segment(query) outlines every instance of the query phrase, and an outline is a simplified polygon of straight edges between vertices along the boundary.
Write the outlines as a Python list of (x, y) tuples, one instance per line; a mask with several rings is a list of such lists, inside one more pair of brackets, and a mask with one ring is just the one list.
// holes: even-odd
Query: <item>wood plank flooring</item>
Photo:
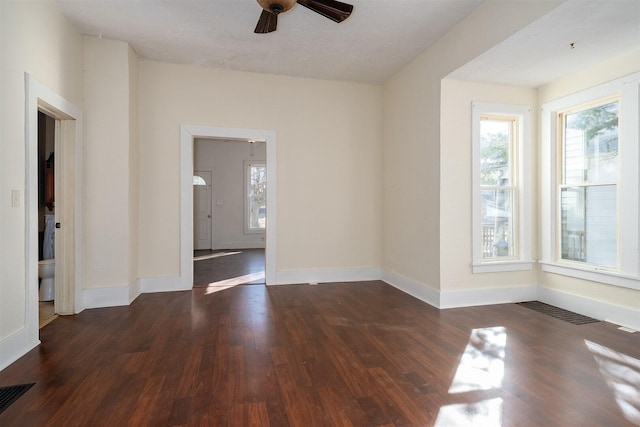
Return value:
[(202, 250), (194, 251), (194, 286), (215, 286), (226, 283), (231, 282), (238, 284), (265, 284), (265, 249), (239, 249), (237, 250)]
[(517, 426), (640, 426), (640, 333), (630, 334), (604, 322), (575, 326), (513, 304), (438, 311), (380, 281), (354, 283), (266, 287), (257, 285), (239, 286), (208, 294), (203, 287), (189, 292), (142, 294), (131, 306), (88, 310), (74, 316), (63, 316), (40, 330), (42, 344), (0, 373), (0, 386), (32, 382), (37, 383), (0, 416), (0, 426), (465, 426), (496, 427)]

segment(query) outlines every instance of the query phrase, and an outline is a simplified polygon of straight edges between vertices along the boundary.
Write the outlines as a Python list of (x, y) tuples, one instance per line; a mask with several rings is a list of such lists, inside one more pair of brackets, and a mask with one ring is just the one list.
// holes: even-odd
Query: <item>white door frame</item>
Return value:
[(73, 314), (83, 310), (81, 284), (83, 280), (82, 211), (82, 110), (25, 72), (25, 140), (26, 144), (25, 187), (25, 226), (26, 264), (25, 268), (26, 296), (26, 327), (28, 336), (39, 343), (38, 306), (38, 129), (38, 112), (41, 111), (56, 119), (56, 160), (61, 159), (56, 172), (60, 197), (65, 199), (56, 211), (56, 221), (61, 222), (66, 229), (61, 235), (64, 250), (60, 254), (56, 254), (56, 279), (59, 278), (58, 269), (62, 274), (60, 283), (56, 282), (55, 293), (56, 311), (61, 314)]
[(265, 141), (267, 154), (266, 158), (267, 172), (267, 214), (265, 260), (265, 284), (270, 285), (276, 284), (276, 198), (276, 132), (272, 130), (230, 128), (190, 125), (182, 124), (180, 130), (180, 172), (181, 228), (181, 284), (183, 288), (189, 289), (193, 287), (193, 167), (193, 146), (195, 138), (204, 138), (248, 141)]

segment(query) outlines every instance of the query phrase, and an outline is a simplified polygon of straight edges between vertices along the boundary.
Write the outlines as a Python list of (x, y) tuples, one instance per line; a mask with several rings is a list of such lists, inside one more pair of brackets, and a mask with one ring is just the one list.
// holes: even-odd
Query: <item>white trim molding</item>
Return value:
[(32, 334), (28, 334), (28, 329), (24, 328), (14, 334), (5, 338), (0, 341), (0, 372), (31, 350), (40, 344), (40, 339), (33, 339)]
[(537, 287), (534, 285), (523, 285), (519, 286), (510, 286), (502, 288), (490, 288), (450, 291), (440, 292), (440, 308), (442, 309), (501, 304), (513, 303), (536, 300), (537, 294)]
[(474, 273), (502, 272), (509, 271), (522, 271), (531, 270), (533, 265), (533, 261), (497, 261), (495, 262), (490, 262), (472, 263), (471, 265)]
[(542, 302), (600, 320), (602, 320), (639, 331), (640, 331), (640, 311), (637, 309), (633, 309), (607, 303), (587, 298), (577, 295), (563, 292), (549, 288), (539, 286), (537, 299)]
[(380, 280), (381, 273), (379, 268), (369, 267), (345, 269), (324, 269), (302, 270), (280, 270), (276, 272), (276, 279), (275, 284), (279, 285), (296, 284), (306, 284), (351, 282), (377, 280)]
[(100, 308), (130, 305), (141, 294), (162, 292), (185, 291), (191, 290), (192, 286), (184, 287), (181, 276), (168, 276), (164, 277), (140, 278), (126, 286), (95, 288), (83, 289), (83, 301), (85, 308)]
[(409, 278), (391, 270), (383, 269), (381, 279), (388, 284), (434, 307), (439, 308), (440, 304), (440, 291), (414, 279)]

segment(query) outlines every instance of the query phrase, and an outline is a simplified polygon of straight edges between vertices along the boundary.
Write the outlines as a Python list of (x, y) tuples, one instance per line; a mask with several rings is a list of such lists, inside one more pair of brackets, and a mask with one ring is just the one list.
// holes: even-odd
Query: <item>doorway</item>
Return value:
[[(265, 284), (271, 285), (276, 283), (276, 238), (277, 234), (276, 205), (276, 138), (275, 131), (267, 130), (223, 128), (204, 126), (182, 125), (180, 141), (181, 212), (181, 283), (183, 288), (187, 289), (193, 287), (194, 279), (194, 269), (193, 265), (194, 249), (193, 207), (194, 140), (199, 139), (207, 139), (231, 141), (260, 141), (265, 143), (266, 155), (266, 169), (268, 186), (268, 196), (266, 202), (266, 226), (264, 259), (265, 273)], [(217, 206), (215, 201), (216, 193), (214, 176), (213, 181), (213, 207)], [(213, 216), (214, 222), (216, 214), (214, 209)]]
[(56, 260), (54, 282), (54, 312), (60, 314), (73, 314), (82, 310), (82, 295), (78, 287), (82, 280), (82, 196), (82, 155), (81, 151), (82, 117), (80, 109), (26, 73), (25, 77), (26, 99), (26, 125), (25, 129), (26, 149), (25, 217), (26, 231), (26, 250), (25, 277), (27, 306), (26, 304), (25, 339), (28, 347), (39, 344), (39, 278), (38, 271), (39, 249), (38, 204), (39, 185), (38, 176), (38, 113), (44, 113), (55, 121), (54, 129), (55, 176), (53, 193), (55, 197), (55, 216), (56, 230), (54, 242), (54, 251)]
[(266, 199), (267, 190), (266, 171), (266, 147), (264, 142), (256, 141), (196, 138), (194, 142), (194, 175), (193, 179), (194, 209), (194, 287), (208, 287), (249, 284), (264, 284), (265, 275)]
[(44, 327), (57, 317), (54, 306), (55, 292), (55, 280), (53, 276), (55, 272), (55, 165), (55, 130), (56, 122), (54, 118), (40, 111), (38, 115), (38, 207), (38, 265), (39, 285), (38, 298), (39, 328)]

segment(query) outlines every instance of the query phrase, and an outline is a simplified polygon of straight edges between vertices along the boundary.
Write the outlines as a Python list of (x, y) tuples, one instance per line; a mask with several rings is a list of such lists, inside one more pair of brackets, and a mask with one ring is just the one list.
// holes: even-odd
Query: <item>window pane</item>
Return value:
[(563, 179), (565, 184), (572, 185), (586, 183), (600, 183), (617, 182), (618, 176), (618, 102), (613, 102), (608, 104), (565, 115), (564, 130), (564, 174)]
[(249, 176), (248, 191), (248, 208), (249, 230), (256, 230), (265, 229), (266, 225), (266, 166), (262, 164), (251, 164), (248, 169)]
[(514, 256), (516, 250), (514, 243), (514, 189), (493, 189), (491, 190), (482, 190), (482, 236), (483, 240), (482, 249), (482, 258), (510, 257)]
[(563, 188), (561, 195), (561, 218), (562, 222), (561, 239), (561, 245), (562, 259), (580, 261), (602, 266), (615, 267), (617, 263), (617, 185), (604, 185), (600, 186), (577, 187)]
[(250, 174), (249, 197), (264, 197), (266, 194), (266, 167), (262, 165), (251, 165), (249, 169), (250, 169)]
[(264, 198), (249, 198), (249, 225), (250, 229), (264, 229), (266, 224), (266, 204)]
[(510, 133), (512, 122), (503, 120), (481, 120), (480, 125), (481, 161), (481, 185), (510, 185), (509, 179), (511, 175), (509, 146), (511, 136)]

